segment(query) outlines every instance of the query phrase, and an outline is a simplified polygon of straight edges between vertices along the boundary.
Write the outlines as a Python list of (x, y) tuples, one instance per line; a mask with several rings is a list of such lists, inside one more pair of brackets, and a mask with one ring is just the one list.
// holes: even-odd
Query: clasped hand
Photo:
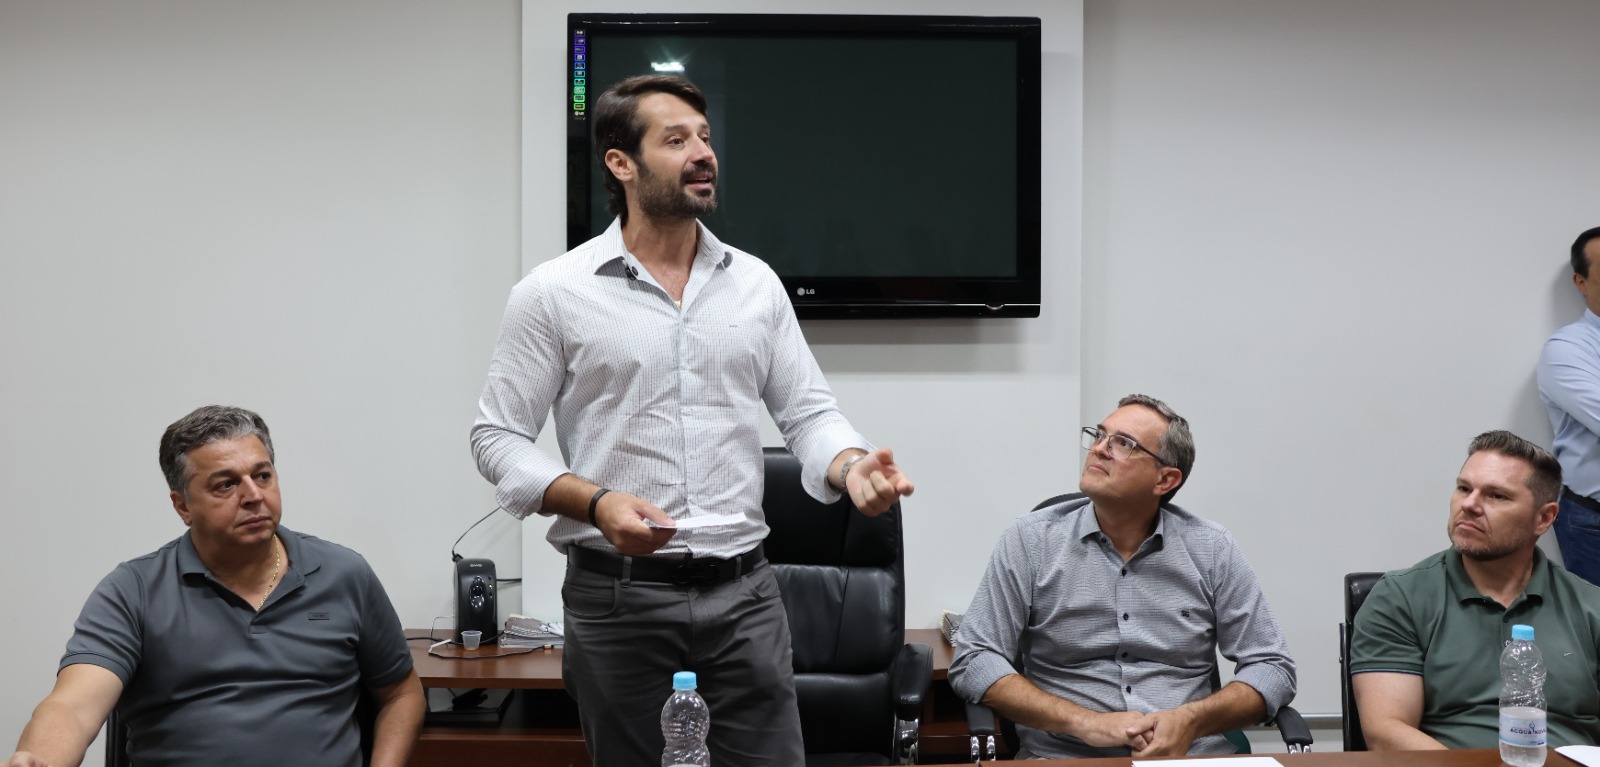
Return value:
[(1189, 714), (1181, 709), (1148, 713), (1132, 712), (1118, 712), (1095, 714), (1080, 739), (1089, 745), (1099, 747), (1128, 746), (1135, 757), (1186, 755), (1196, 736), (1195, 722)]

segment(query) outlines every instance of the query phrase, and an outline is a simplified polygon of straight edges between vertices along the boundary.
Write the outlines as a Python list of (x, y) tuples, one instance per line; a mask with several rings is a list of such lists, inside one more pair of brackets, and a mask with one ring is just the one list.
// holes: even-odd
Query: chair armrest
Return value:
[(998, 731), (996, 715), (993, 710), (981, 704), (966, 702), (965, 707), (969, 735), (980, 737), (994, 736)]
[(1286, 705), (1280, 708), (1274, 721), (1284, 742), (1291, 753), (1309, 751), (1313, 740), (1312, 736), (1301, 714), (1291, 706)]
[(900, 720), (909, 721), (918, 719), (922, 716), (923, 703), (932, 680), (932, 649), (922, 643), (907, 643), (901, 647), (891, 671), (891, 692), (895, 703), (896, 715)]

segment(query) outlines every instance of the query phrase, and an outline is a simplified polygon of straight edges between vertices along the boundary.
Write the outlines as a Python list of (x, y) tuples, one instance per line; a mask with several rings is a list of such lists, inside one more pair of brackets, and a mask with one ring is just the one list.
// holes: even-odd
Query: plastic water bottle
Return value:
[(698, 678), (694, 672), (676, 672), (673, 677), (673, 692), (662, 710), (661, 722), (665, 745), (661, 761), (662, 767), (709, 767), (710, 759), (706, 744), (710, 718), (708, 706), (696, 691)]
[(1546, 673), (1540, 652), (1534, 642), (1534, 630), (1531, 626), (1519, 624), (1512, 627), (1512, 639), (1501, 653), (1500, 666), (1502, 682), (1499, 722), (1499, 747), (1502, 760), (1513, 767), (1540, 767), (1546, 762), (1547, 746), (1547, 717), (1543, 689)]

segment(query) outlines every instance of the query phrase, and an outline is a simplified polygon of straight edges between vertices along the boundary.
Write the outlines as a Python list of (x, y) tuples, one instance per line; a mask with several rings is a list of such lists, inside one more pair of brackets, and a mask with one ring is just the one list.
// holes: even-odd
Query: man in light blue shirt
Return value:
[(1600, 416), (1600, 274), (1594, 271), (1600, 258), (1600, 226), (1580, 234), (1571, 247), (1572, 280), (1588, 306), (1580, 320), (1558, 330), (1544, 345), (1537, 372), (1540, 397), (1546, 406), (1554, 433), (1553, 451), (1560, 464), (1566, 483), (1554, 527), (1566, 569), (1600, 586)]

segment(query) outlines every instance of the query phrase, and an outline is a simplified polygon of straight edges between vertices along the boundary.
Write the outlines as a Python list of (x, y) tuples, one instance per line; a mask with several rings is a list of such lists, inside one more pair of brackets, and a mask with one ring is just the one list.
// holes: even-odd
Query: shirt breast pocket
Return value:
[(773, 338), (765, 320), (746, 312), (695, 323), (687, 329), (686, 369), (703, 378), (705, 386), (701, 393), (709, 404), (737, 405), (758, 399), (761, 388), (768, 375), (773, 358)]
[(283, 668), (301, 669), (306, 676), (326, 675), (330, 682), (344, 677), (350, 664), (355, 662), (359, 634), (356, 616), (348, 610), (313, 610), (297, 609), (284, 611), (259, 627), (264, 635), (257, 637), (259, 650), (266, 654), (282, 654)]
[(1205, 603), (1187, 604), (1180, 602), (1154, 606), (1150, 658), (1177, 667), (1208, 667), (1215, 663), (1216, 630), (1214, 610)]

